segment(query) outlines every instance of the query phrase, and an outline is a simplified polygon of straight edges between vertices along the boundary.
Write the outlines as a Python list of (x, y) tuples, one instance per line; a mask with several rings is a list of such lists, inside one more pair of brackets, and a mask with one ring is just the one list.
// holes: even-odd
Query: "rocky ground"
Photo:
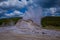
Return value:
[(26, 20), (19, 20), (15, 26), (7, 27), (0, 27), (0, 40), (60, 40), (60, 31), (51, 30), (43, 29), (40, 27), (39, 26), (39, 25), (34, 24), (36, 23), (32, 23), (34, 22), (30, 20), (24, 21)]

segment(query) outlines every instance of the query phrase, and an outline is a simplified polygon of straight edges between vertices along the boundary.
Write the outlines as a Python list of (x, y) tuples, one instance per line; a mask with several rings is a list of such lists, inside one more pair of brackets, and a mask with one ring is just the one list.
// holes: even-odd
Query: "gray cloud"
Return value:
[(56, 7), (60, 6), (60, 0), (34, 0), (34, 2), (38, 5), (39, 5), (44, 8)]
[(8, 0), (0, 0), (0, 2), (6, 1)]
[[(23, 4), (25, 3), (18, 0), (7, 0), (9, 1), (4, 0), (0, 0), (0, 19), (1, 17), (5, 17), (9, 16), (7, 17), (12, 16), (19, 16), (23, 15), (24, 12), (27, 11), (27, 7), (25, 6), (28, 4)], [(16, 11), (15, 10), (20, 12), (17, 14), (12, 12)], [(11, 10), (11, 11), (10, 12), (10, 10)]]

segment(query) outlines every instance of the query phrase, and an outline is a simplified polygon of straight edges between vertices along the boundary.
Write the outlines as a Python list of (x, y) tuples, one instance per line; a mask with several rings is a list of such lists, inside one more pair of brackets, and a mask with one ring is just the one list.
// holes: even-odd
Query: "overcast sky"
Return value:
[[(51, 12), (54, 12), (54, 8), (57, 8), (55, 11), (60, 13), (59, 9), (60, 11), (60, 0), (32, 0), (34, 1), (30, 0), (25, 0), (27, 1), (23, 0), (0, 0), (0, 18), (9, 17), (20, 16), (24, 14), (26, 13), (24, 12), (28, 11), (27, 7), (29, 7), (26, 5), (33, 5), (33, 8), (37, 8), (35, 7), (39, 6), (44, 9), (48, 9), (53, 11)], [(46, 13), (48, 13), (47, 10)]]
[(25, 0), (21, 1), (22, 0), (0, 0), (0, 18), (11, 17), (20, 16), (24, 14), (25, 12), (26, 10), (27, 12), (27, 6), (26, 8), (27, 2)]

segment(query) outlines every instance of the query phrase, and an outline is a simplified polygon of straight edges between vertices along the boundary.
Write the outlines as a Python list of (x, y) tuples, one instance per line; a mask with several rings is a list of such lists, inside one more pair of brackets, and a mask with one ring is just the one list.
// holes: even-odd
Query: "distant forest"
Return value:
[(48, 28), (60, 29), (60, 16), (47, 16), (41, 19), (43, 20), (41, 22), (43, 27)]
[(22, 17), (13, 17), (11, 18), (6, 18), (0, 19), (0, 27), (3, 26), (7, 26), (7, 25), (11, 26), (11, 23), (15, 25), (19, 19), (22, 19)]

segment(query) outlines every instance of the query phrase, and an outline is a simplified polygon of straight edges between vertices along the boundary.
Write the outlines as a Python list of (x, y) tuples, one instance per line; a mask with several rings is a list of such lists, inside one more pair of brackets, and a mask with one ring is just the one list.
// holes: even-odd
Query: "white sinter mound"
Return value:
[(15, 26), (7, 27), (1, 27), (0, 29), (0, 33), (3, 32), (9, 31), (10, 32), (14, 34), (24, 34), (37, 35), (43, 35), (56, 36), (60, 36), (60, 31), (50, 30), (43, 29), (39, 27), (40, 26), (36, 24), (31, 20), (19, 20)]

